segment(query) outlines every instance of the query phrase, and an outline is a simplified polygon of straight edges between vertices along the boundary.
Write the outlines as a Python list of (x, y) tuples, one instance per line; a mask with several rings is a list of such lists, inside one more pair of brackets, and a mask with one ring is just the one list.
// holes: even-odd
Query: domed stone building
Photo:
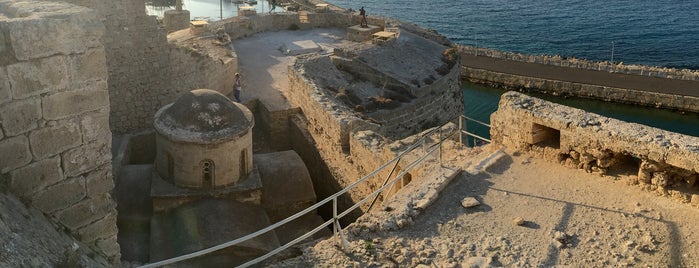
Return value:
[(242, 105), (232, 101), (222, 94), (216, 91), (207, 89), (197, 89), (184, 94), (173, 103), (163, 107), (155, 114), (154, 125), (156, 132), (156, 158), (155, 163), (156, 169), (161, 178), (179, 187), (199, 189), (212, 189), (232, 185), (247, 177), (253, 168), (252, 157), (252, 128), (254, 124), (253, 116), (249, 109)]
[[(197, 89), (183, 94), (173, 103), (164, 106), (154, 115), (155, 141), (154, 171), (151, 176), (150, 196), (153, 214), (150, 220), (150, 261), (156, 261), (186, 254), (207, 247), (214, 246), (266, 227), (314, 204), (316, 197), (310, 175), (303, 161), (297, 153), (293, 150), (253, 155), (253, 113), (246, 107), (231, 100), (217, 91), (206, 89)], [(284, 226), (282, 233), (273, 231), (242, 244), (188, 263), (194, 266), (234, 266), (254, 256), (258, 256), (296, 238), (292, 234), (302, 234), (323, 222), (319, 216), (312, 213)]]

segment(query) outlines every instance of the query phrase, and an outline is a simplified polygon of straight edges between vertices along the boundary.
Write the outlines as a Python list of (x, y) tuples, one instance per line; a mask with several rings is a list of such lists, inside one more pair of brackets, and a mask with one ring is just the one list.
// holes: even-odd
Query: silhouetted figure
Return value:
[(366, 17), (366, 12), (363, 6), (358, 10), (360, 11), (360, 15), (362, 18), (360, 23), (360, 27), (364, 28), (368, 28), (368, 25)]

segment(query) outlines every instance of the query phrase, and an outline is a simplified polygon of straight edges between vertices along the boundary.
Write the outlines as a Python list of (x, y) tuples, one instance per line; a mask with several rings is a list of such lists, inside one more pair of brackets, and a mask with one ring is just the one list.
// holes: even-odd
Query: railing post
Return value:
[(463, 147), (463, 116), (459, 116), (458, 118), (459, 138), (459, 142)]
[(442, 160), (442, 129), (440, 128), (438, 132), (438, 136), (439, 156), (439, 160), (441, 166)]
[(338, 238), (338, 228), (337, 209), (337, 197), (335, 197), (334, 196), (332, 205), (333, 207), (333, 235), (334, 241), (336, 245), (339, 245), (337, 238)]

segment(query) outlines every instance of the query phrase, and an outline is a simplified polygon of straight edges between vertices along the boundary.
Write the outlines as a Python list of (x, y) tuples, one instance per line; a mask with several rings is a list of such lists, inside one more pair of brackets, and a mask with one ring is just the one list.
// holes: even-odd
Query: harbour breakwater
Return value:
[(638, 65), (628, 66), (620, 64), (615, 65), (605, 62), (593, 62), (576, 59), (563, 59), (558, 56), (534, 56), (456, 45), (462, 57), (462, 78), (474, 82), (505, 89), (593, 99), (690, 112), (699, 112), (699, 83), (697, 79), (699, 72), (685, 69), (681, 70)]

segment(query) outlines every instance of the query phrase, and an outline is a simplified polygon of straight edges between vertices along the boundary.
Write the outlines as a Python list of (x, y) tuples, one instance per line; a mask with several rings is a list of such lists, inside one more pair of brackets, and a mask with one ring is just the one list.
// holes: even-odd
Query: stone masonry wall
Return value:
[(637, 184), (648, 190), (656, 190), (662, 194), (672, 196), (684, 202), (690, 202), (699, 207), (699, 191), (696, 182), (699, 177), (699, 137), (688, 136), (638, 124), (608, 118), (576, 109), (544, 101), (515, 92), (509, 92), (502, 95), (497, 111), (491, 115), (491, 136), (494, 144), (503, 145), (513, 149), (529, 151), (544, 158), (575, 168), (580, 168), (590, 172), (597, 172), (604, 174), (611, 170), (631, 175), (630, 184)]
[(490, 84), (496, 84), (500, 87), (509, 88), (524, 88), (525, 90), (545, 92), (555, 92), (555, 94), (605, 100), (612, 100), (616, 102), (647, 106), (674, 109), (684, 111), (699, 112), (699, 98), (690, 96), (672, 95), (653, 92), (648, 92), (603, 86), (544, 79), (496, 72), (486, 70), (463, 67), (463, 76), (476, 81), (484, 81)]
[[(409, 136), (427, 128), (443, 124), (463, 112), (463, 107), (459, 79), (459, 65), (455, 64), (449, 73), (432, 84), (421, 89), (428, 92), (412, 102), (409, 107), (395, 111), (387, 111), (396, 118), (386, 117), (386, 121), (393, 123), (378, 125), (358, 118), (355, 113), (333, 98), (324, 95), (314, 82), (309, 80), (298, 62), (294, 65), (289, 66), (289, 103), (302, 109), (306, 122), (306, 128), (312, 141), (307, 143), (313, 144), (341, 189), (353, 183), (395, 157), (399, 152), (386, 145), (395, 142), (403, 144), (415, 140), (415, 136)], [(349, 192), (350, 199), (356, 202), (369, 193), (379, 188), (390, 171), (390, 167), (373, 177), (367, 183)], [(413, 171), (411, 176), (420, 177), (419, 171)], [(313, 159), (313, 156), (300, 155), (305, 159)], [(404, 138), (406, 142), (395, 141)], [(406, 112), (415, 116), (405, 116)], [(367, 209), (367, 204), (361, 208)]]
[(688, 80), (699, 80), (699, 71), (687, 69), (679, 69), (637, 65), (625, 65), (622, 63), (614, 64), (606, 61), (602, 62), (597, 62), (573, 58), (562, 58), (561, 56), (537, 55), (530, 55), (508, 52), (499, 51), (485, 48), (480, 48), (469, 46), (458, 45), (457, 47), (461, 53), (473, 55), (484, 55), (490, 57), (524, 62), (545, 64), (557, 66), (568, 67), (591, 70), (629, 74), (664, 78)]
[(17, 196), (26, 204), (41, 211), (84, 243), (118, 264), (120, 252), (116, 237), (117, 232), (115, 203), (110, 194), (114, 186), (111, 169), (111, 134), (109, 128), (109, 101), (105, 49), (102, 43), (104, 28), (99, 15), (90, 9), (59, 2), (25, 2), (0, 0), (0, 85), (0, 188)]
[(166, 94), (170, 85), (170, 75), (169, 49), (166, 38), (166, 33), (158, 24), (155, 17), (146, 15), (143, 1), (135, 0), (115, 1), (102, 11), (106, 18), (105, 23), (106, 29), (105, 42), (109, 79), (109, 87), (111, 114), (110, 125), (113, 132), (122, 133), (150, 127), (154, 113), (163, 105), (171, 101)]
[(460, 81), (460, 66), (457, 62), (448, 74), (431, 84), (422, 86), (419, 90), (420, 96), (408, 105), (392, 110), (380, 111), (376, 115), (372, 115), (373, 119), (380, 121), (382, 126), (380, 132), (384, 135), (398, 139), (406, 137), (407, 133), (413, 134), (425, 129), (438, 126), (457, 117), (463, 113), (463, 94)]

